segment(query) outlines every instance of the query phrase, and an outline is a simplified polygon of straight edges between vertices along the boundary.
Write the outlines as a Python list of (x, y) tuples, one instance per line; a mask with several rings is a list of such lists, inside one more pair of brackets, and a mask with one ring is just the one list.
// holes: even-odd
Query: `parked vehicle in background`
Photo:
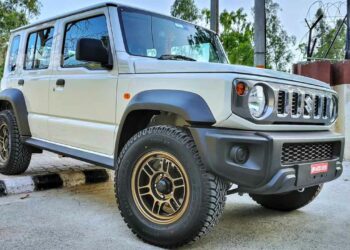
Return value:
[[(115, 191), (121, 213), (125, 221), (135, 234), (145, 241), (161, 247), (177, 247), (196, 240), (207, 233), (217, 223), (224, 208), (226, 194), (247, 193), (262, 206), (276, 210), (289, 211), (304, 207), (316, 197), (324, 183), (336, 179), (342, 172), (344, 137), (329, 131), (337, 117), (338, 96), (328, 85), (312, 79), (284, 73), (228, 64), (228, 60), (216, 34), (204, 28), (170, 17), (113, 3), (104, 3), (14, 30), (11, 37), (5, 73), (1, 83), (0, 104), (0, 173), (11, 175), (23, 173), (29, 165), (32, 154), (47, 150), (116, 170)], [(229, 190), (232, 184), (238, 185), (237, 189)]]

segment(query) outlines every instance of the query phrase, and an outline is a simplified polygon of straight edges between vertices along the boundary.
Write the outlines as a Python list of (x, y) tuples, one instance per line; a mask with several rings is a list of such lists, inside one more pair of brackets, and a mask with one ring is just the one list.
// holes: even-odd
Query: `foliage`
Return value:
[(238, 64), (252, 66), (254, 63), (253, 33), (252, 24), (247, 21), (247, 15), (243, 11), (243, 8), (236, 11), (229, 12), (225, 9), (220, 15), (220, 22), (224, 31), (219, 35), (229, 59), (232, 64)]
[[(220, 35), (220, 38), (232, 64), (239, 64), (251, 66), (254, 64), (254, 32), (252, 23), (249, 22), (246, 13), (244, 13), (243, 9), (238, 9), (240, 10), (229, 12), (225, 9), (220, 15), (220, 23), (223, 30)], [(293, 54), (291, 48), (295, 43), (295, 36), (289, 36), (283, 27), (279, 18), (278, 15), (281, 10), (280, 6), (272, 0), (266, 0), (266, 11), (267, 25), (266, 29), (267, 43), (267, 67), (279, 70), (286, 71), (293, 58)], [(177, 12), (172, 11), (172, 15), (180, 18), (189, 16), (193, 17), (191, 20), (196, 21), (201, 18), (204, 23), (208, 25), (210, 21), (210, 10), (206, 9), (201, 10), (201, 15), (198, 15), (197, 7), (193, 7), (193, 0), (176, 0), (173, 7), (173, 11), (175, 6), (186, 6), (186, 7), (180, 8), (176, 8)], [(188, 13), (192, 10), (192, 14)]]
[(277, 14), (282, 10), (279, 5), (272, 0), (266, 0), (266, 17), (267, 23), (266, 27), (267, 49), (266, 59), (268, 68), (273, 68), (277, 70), (283, 71), (287, 71), (287, 66), (292, 62), (293, 56), (293, 52), (291, 47), (295, 45), (296, 39), (294, 36), (290, 36), (287, 32), (282, 25), (280, 20)]
[(195, 22), (196, 21), (200, 18), (200, 14), (199, 10), (195, 4), (194, 0), (175, 0), (174, 4), (172, 6), (171, 11), (171, 15), (178, 18), (191, 22)]
[(0, 75), (2, 77), (4, 60), (6, 56), (6, 52), (8, 44), (8, 40), (10, 35), (11, 30), (23, 25), (27, 24), (29, 19), (34, 16), (39, 14), (40, 4), (38, 0), (1, 0), (0, 3)]
[[(316, 27), (316, 37), (318, 41), (318, 45), (314, 54), (313, 57), (318, 58), (325, 58), (327, 52), (339, 28), (343, 21), (342, 19), (337, 20), (333, 28), (327, 21), (324, 17)], [(337, 38), (334, 43), (334, 44), (327, 57), (327, 59), (340, 60), (344, 59), (345, 44), (346, 38), (346, 25), (343, 25)], [(325, 15), (322, 9), (318, 9), (316, 13), (315, 19), (321, 15)]]

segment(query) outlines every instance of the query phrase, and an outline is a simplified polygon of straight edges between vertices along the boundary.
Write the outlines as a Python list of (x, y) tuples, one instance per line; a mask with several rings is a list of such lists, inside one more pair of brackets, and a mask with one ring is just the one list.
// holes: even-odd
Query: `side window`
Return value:
[(12, 43), (10, 49), (9, 58), (8, 69), (10, 72), (15, 71), (17, 62), (18, 52), (19, 52), (20, 36), (15, 36), (12, 41)]
[(109, 46), (109, 40), (107, 24), (105, 16), (101, 15), (102, 16), (97, 16), (87, 19), (72, 22), (67, 24), (65, 28), (65, 37), (63, 49), (62, 67), (85, 67), (91, 69), (103, 69), (100, 64), (90, 62), (80, 61), (76, 59), (76, 48), (78, 40), (82, 38), (88, 38), (97, 39), (101, 40), (107, 49)]
[(24, 68), (28, 70), (35, 69), (47, 69), (49, 65), (52, 46), (53, 40), (54, 28), (51, 27), (46, 29), (35, 32), (30, 34), (28, 38), (26, 50), (26, 55), (25, 59)]

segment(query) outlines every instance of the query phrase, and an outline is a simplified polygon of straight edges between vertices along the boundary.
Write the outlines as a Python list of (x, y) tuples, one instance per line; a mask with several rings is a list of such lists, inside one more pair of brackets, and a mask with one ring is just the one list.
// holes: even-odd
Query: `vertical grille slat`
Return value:
[(296, 115), (298, 114), (299, 94), (295, 92), (292, 95), (292, 115)]
[(320, 98), (319, 96), (315, 96), (314, 109), (314, 115), (315, 117), (319, 117), (320, 113), (319, 114), (320, 108)]
[(286, 101), (286, 92), (284, 91), (279, 91), (278, 94), (278, 114), (284, 115), (283, 114), (285, 113)]
[(328, 101), (327, 97), (323, 97), (323, 105), (322, 116), (325, 118), (327, 118), (327, 109)]

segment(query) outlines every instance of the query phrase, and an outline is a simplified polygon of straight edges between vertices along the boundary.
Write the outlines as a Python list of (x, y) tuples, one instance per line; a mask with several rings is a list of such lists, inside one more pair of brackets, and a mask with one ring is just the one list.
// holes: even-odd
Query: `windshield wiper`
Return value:
[(157, 59), (162, 60), (179, 60), (192, 61), (196, 61), (195, 59), (188, 57), (180, 55), (175, 55), (165, 54), (163, 55), (162, 55)]

